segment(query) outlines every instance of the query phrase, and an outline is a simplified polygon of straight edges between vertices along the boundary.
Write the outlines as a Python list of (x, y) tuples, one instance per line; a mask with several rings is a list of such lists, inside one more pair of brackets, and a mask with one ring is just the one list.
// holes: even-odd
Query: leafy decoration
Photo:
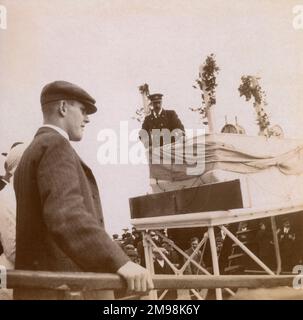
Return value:
[(144, 107), (140, 107), (142, 108), (137, 108), (135, 112), (135, 116), (132, 116), (131, 119), (136, 120), (140, 123), (143, 122), (144, 118), (145, 118), (144, 111)]
[(240, 97), (244, 96), (247, 102), (254, 98), (254, 102), (253, 105), (255, 109), (257, 116), (257, 123), (259, 127), (261, 135), (269, 135), (270, 129), (269, 131), (270, 122), (268, 114), (266, 113), (264, 109), (267, 104), (266, 99), (266, 93), (261, 87), (258, 81), (260, 79), (254, 76), (248, 75), (241, 77), (241, 83), (238, 89), (240, 94)]
[(149, 95), (149, 87), (147, 83), (144, 84), (140, 86), (139, 85), (139, 90), (141, 94), (144, 94)]
[(204, 125), (208, 125), (207, 114), (208, 116), (208, 111), (212, 106), (216, 104), (216, 100), (215, 91), (217, 86), (216, 77), (220, 69), (217, 65), (214, 54), (210, 54), (206, 59), (204, 63), (200, 66), (199, 78), (195, 80), (196, 85), (193, 85), (193, 88), (201, 90), (201, 94), (202, 102), (201, 106), (197, 108), (190, 107), (189, 109), (194, 112), (198, 112), (201, 116), (202, 121)]
[[(146, 110), (146, 106), (142, 106), (144, 107), (138, 107), (135, 112), (135, 116), (132, 117), (133, 120), (136, 120), (141, 123), (142, 122), (143, 122), (146, 115), (145, 108)], [(144, 99), (148, 99), (147, 98), (149, 94), (149, 87), (147, 83), (142, 84), (144, 85), (139, 86), (139, 90), (141, 94), (144, 98)]]

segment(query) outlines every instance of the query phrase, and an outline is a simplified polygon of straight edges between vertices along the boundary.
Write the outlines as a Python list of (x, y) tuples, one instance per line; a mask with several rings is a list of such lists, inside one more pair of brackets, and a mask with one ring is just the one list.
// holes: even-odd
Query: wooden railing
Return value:
[[(7, 270), (7, 288), (30, 288), (49, 289), (72, 292), (73, 291), (77, 292), (93, 290), (120, 289), (126, 288), (126, 282), (116, 274), (92, 273), (81, 273), (34, 271)], [(292, 287), (295, 275), (281, 275), (277, 276), (267, 275), (222, 275), (218, 276), (208, 275), (184, 275), (180, 276), (170, 275), (154, 275), (153, 280), (155, 289), (177, 289), (206, 288), (210, 289), (219, 288), (266, 288), (282, 286), (287, 286)]]

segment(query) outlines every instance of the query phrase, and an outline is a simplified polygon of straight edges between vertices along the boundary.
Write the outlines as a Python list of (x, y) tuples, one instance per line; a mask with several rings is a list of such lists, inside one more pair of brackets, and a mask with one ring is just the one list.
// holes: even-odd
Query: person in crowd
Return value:
[(167, 254), (166, 254), (170, 262), (171, 261), (177, 269), (178, 268), (180, 267), (180, 258), (177, 252), (168, 241), (163, 241), (162, 245), (165, 250), (166, 250)]
[(124, 247), (124, 250), (127, 255), (131, 260), (132, 261), (135, 263), (140, 264), (140, 261), (137, 250), (133, 245), (129, 244)]
[[(165, 260), (161, 253), (167, 257), (168, 253), (163, 247), (158, 247), (158, 250), (154, 248), (153, 250), (154, 262), (154, 271), (156, 275), (164, 274), (169, 275), (174, 274), (173, 270)], [(177, 294), (176, 290), (167, 290), (163, 298), (163, 300), (171, 300), (176, 299), (177, 295)], [(164, 292), (164, 290), (159, 290), (158, 293), (158, 297), (160, 297)]]
[(280, 250), (282, 265), (282, 271), (287, 272), (292, 272), (292, 269), (294, 265), (296, 257), (296, 245), (295, 240), (296, 242), (296, 237), (295, 232), (294, 232), (292, 227), (291, 227), (289, 219), (285, 219), (281, 228), (278, 229), (277, 232)]
[(144, 267), (146, 266), (145, 255), (143, 243), (143, 239), (141, 235), (139, 242), (138, 240), (137, 245), (137, 250), (140, 262), (140, 265)]
[(265, 222), (261, 221), (259, 224), (259, 229), (256, 234), (256, 239), (258, 256), (262, 262), (263, 262), (270, 268), (274, 267), (273, 266), (273, 262), (274, 250), (272, 233)]
[[(19, 142), (13, 144), (9, 152), (4, 154), (6, 157), (4, 164), (5, 174), (0, 178), (1, 182), (0, 199), (0, 241), (2, 249), (0, 255), (0, 265), (6, 268), (7, 270), (14, 269), (15, 261), (15, 240), (16, 218), (16, 209), (15, 196), (12, 184), (12, 178), (26, 146), (24, 143)], [(13, 294), (12, 290), (4, 288), (0, 290), (0, 300), (8, 300), (12, 299)]]
[[(202, 251), (200, 250), (197, 251), (196, 249), (198, 246), (200, 241), (199, 240), (197, 237), (193, 237), (190, 241), (190, 248), (185, 251), (185, 253), (189, 256), (190, 256), (194, 253), (192, 260), (193, 260), (197, 263), (202, 266), (204, 266)], [(201, 274), (201, 272), (199, 268), (194, 264), (191, 262), (190, 262), (187, 267), (185, 271), (185, 274), (190, 274), (192, 275), (197, 274)], [(185, 260), (184, 263), (186, 260), (185, 258)]]
[[(22, 270), (105, 272), (117, 273), (125, 279), (129, 290), (133, 292), (144, 292), (153, 288), (152, 280), (149, 272), (137, 264), (132, 262), (120, 247), (110, 237), (105, 230), (98, 187), (94, 176), (91, 170), (82, 160), (71, 145), (70, 141), (80, 141), (83, 136), (84, 130), (89, 121), (89, 116), (97, 111), (96, 102), (86, 91), (74, 84), (64, 81), (56, 81), (46, 85), (42, 90), (40, 98), (43, 116), (43, 125), (38, 130), (29, 146), (24, 153), (14, 176), (14, 185), (17, 203), (16, 250), (16, 268)], [(61, 299), (60, 293), (52, 290), (18, 288), (14, 290), (14, 299)], [(114, 299), (113, 291), (83, 291), (83, 299)]]
[(163, 247), (159, 247), (158, 250), (154, 249), (153, 248), (154, 264), (154, 270), (155, 274), (173, 274), (173, 272), (172, 270), (159, 251), (163, 252), (162, 253), (162, 254), (167, 255), (168, 253)]
[(121, 248), (123, 248), (123, 244), (121, 240), (119, 239), (119, 235), (117, 234), (113, 234), (112, 238), (113, 236), (113, 241), (118, 244)]
[(162, 244), (162, 242), (158, 235), (153, 231), (151, 230), (149, 233), (153, 242), (158, 246), (161, 246)]
[[(196, 250), (198, 246), (200, 241), (198, 237), (192, 237), (190, 241), (190, 248), (185, 251), (185, 253), (190, 257), (193, 253), (194, 254), (192, 258), (197, 264), (203, 266), (201, 267), (205, 267), (205, 265), (203, 259), (203, 254), (201, 250)], [(204, 273), (193, 263), (191, 261), (185, 270), (184, 274), (195, 275), (199, 275)], [(196, 289), (196, 290), (203, 299), (205, 299), (208, 293), (208, 289), (204, 288), (205, 289)], [(192, 300), (197, 298), (193, 295), (191, 295)], [(206, 232), (204, 235), (205, 238), (209, 236)], [(184, 264), (187, 260), (188, 259), (184, 259)]]
[(138, 243), (142, 238), (142, 236), (141, 232), (137, 231), (136, 228), (133, 228), (132, 231), (133, 244), (137, 249)]
[(124, 246), (128, 244), (133, 244), (133, 240), (134, 240), (131, 233), (130, 233), (128, 228), (123, 229), (124, 233), (122, 234), (122, 238), (123, 244)]

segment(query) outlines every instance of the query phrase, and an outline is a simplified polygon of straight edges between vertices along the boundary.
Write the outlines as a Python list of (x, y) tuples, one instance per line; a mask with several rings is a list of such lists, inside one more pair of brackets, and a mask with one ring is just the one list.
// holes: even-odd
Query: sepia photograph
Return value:
[[(152, 0), (148, 1), (136, 0), (0, 0), (0, 245), (0, 300), (182, 300), (186, 301), (209, 300), (303, 300), (303, 0)], [(114, 302), (103, 309), (103, 315), (138, 315), (139, 309), (119, 309)], [(202, 303), (193, 304), (189, 314), (199, 314)], [(184, 309), (171, 309), (179, 314)]]

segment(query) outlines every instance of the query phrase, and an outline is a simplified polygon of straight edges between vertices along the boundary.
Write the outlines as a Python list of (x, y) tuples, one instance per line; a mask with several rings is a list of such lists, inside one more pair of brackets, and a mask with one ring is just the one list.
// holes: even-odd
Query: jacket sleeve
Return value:
[(173, 109), (171, 112), (171, 122), (172, 126), (171, 130), (175, 129), (179, 129), (183, 131), (184, 133), (184, 127), (176, 112)]
[(43, 217), (47, 228), (57, 244), (63, 251), (68, 256), (85, 271), (96, 271), (111, 270), (115, 272), (129, 260), (129, 259), (120, 247), (111, 240), (110, 236), (106, 233), (105, 229), (100, 226), (92, 213), (88, 212), (85, 206), (80, 184), (79, 173), (77, 167), (77, 158), (75, 153), (67, 140), (57, 139), (46, 148), (39, 163), (37, 174), (37, 178), (39, 191), (43, 208)]

